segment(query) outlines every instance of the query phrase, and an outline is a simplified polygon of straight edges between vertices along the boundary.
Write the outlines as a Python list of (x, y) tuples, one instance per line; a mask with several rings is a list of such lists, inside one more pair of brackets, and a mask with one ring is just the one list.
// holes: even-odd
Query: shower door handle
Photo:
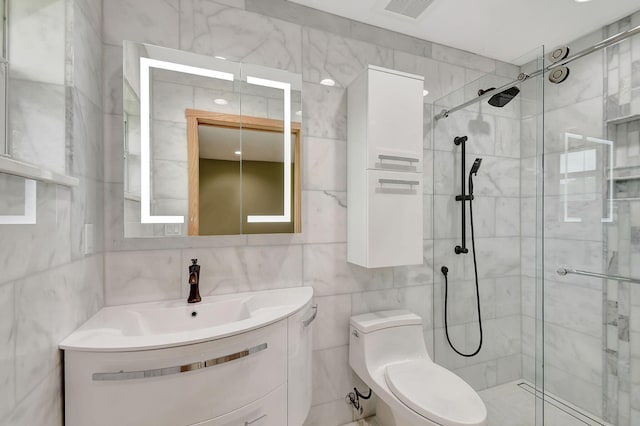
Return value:
[(640, 284), (640, 279), (636, 278), (612, 275), (599, 273), (580, 270), (576, 270), (571, 268), (559, 268), (556, 273), (561, 276), (565, 276), (571, 274), (593, 277), (606, 279), (620, 281), (628, 282), (636, 284)]

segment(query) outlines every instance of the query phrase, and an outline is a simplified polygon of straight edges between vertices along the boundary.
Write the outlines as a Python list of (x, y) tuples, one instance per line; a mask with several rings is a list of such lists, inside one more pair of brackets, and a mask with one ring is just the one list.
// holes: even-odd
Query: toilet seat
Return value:
[(480, 397), (468, 384), (455, 374), (427, 359), (388, 365), (385, 371), (385, 380), (394, 395), (403, 403), (417, 413), (426, 418), (444, 426), (464, 426), (483, 425), (486, 420), (487, 414), (484, 404)]

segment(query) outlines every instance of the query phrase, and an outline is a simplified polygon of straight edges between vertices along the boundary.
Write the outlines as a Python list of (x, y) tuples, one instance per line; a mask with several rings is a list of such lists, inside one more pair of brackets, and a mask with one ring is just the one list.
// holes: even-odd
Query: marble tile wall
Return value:
[[(9, 113), (13, 123), (12, 132), (14, 152), (26, 152), (38, 142), (51, 141), (51, 145), (29, 151), (37, 156), (18, 157), (79, 178), (79, 186), (71, 188), (41, 183), (37, 183), (37, 225), (0, 225), (0, 266), (3, 272), (0, 283), (0, 424), (61, 426), (63, 422), (61, 355), (57, 347), (59, 342), (103, 305), (104, 257), (102, 251), (103, 209), (101, 70), (102, 6), (99, 0), (68, 0), (45, 2), (19, 0), (11, 3), (16, 13), (29, 10), (26, 22), (20, 16), (11, 36), (12, 89)], [(1, 197), (15, 204), (14, 210), (21, 210), (22, 199), (5, 191), (24, 192), (24, 179), (0, 174)], [(93, 250), (85, 252), (85, 241), (92, 243)], [(86, 223), (94, 228), (86, 236)], [(34, 120), (30, 114), (38, 114), (39, 120)]]
[[(432, 103), (440, 96), (454, 91), (484, 75), (516, 77), (517, 67), (358, 23), (280, 0), (112, 0), (104, 3), (104, 94), (103, 103), (105, 130), (105, 303), (112, 304), (185, 297), (187, 261), (194, 256), (202, 260), (202, 293), (208, 295), (270, 288), (312, 285), (320, 311), (314, 333), (314, 381), (313, 404), (307, 424), (333, 426), (353, 421), (353, 413), (343, 398), (358, 381), (348, 365), (348, 322), (350, 315), (381, 309), (408, 308), (423, 316), (428, 347), (434, 356), (434, 292), (440, 297), (441, 279), (434, 274), (436, 253), (447, 253), (454, 247), (455, 229), (445, 216), (437, 241), (431, 223), (435, 195), (453, 195), (453, 188), (447, 189), (449, 172), (440, 165), (453, 164), (452, 148), (442, 146), (435, 152), (431, 140)], [(298, 72), (303, 76), (303, 233), (293, 235), (249, 235), (223, 237), (123, 239), (123, 223), (121, 58), (123, 39), (170, 47)], [(369, 63), (424, 75), (429, 94), (425, 99), (425, 258), (422, 266), (373, 269), (365, 269), (346, 263), (346, 87)], [(500, 356), (489, 355), (477, 365), (462, 365), (459, 372), (480, 388), (519, 375), (519, 241), (519, 222), (506, 212), (517, 214), (519, 151), (509, 140), (517, 132), (518, 118), (503, 111), (491, 116), (482, 111), (496, 133), (496, 144), (483, 140), (486, 171), (493, 170), (491, 177), (477, 187), (487, 200), (478, 205), (483, 214), (481, 249), (495, 257), (506, 257), (506, 262), (486, 261), (481, 277), (488, 294), (499, 294), (500, 306), (487, 307), (488, 339), (499, 346)], [(333, 88), (318, 84), (321, 78), (333, 78), (337, 84)], [(468, 266), (460, 278), (468, 285), (470, 278)], [(433, 179), (434, 164), (439, 168)]]
[[(435, 360), (456, 372), (478, 390), (518, 379), (522, 376), (521, 344), (520, 213), (520, 100), (516, 99), (502, 109), (494, 108), (483, 102), (453, 113), (448, 118), (439, 120), (434, 126), (433, 145), (434, 168), (433, 209), (434, 266), (436, 273), (434, 279), (434, 306)], [(465, 177), (466, 186), (468, 173), (475, 158), (482, 158), (483, 162), (474, 181), (473, 215), (477, 254), (480, 299), (483, 327), (483, 346), (478, 355), (472, 358), (465, 358), (455, 353), (448, 344), (444, 327), (444, 301), (445, 281), (440, 269), (443, 265), (449, 268), (448, 322), (450, 338), (459, 351), (470, 353), (476, 349), (479, 341), (469, 207), (467, 202), (467, 246), (470, 251), (465, 255), (456, 255), (453, 248), (461, 242), (461, 205), (453, 199), (460, 191), (460, 147), (454, 146), (453, 137), (468, 135)], [(482, 73), (473, 75), (476, 79), (433, 103), (436, 111), (476, 97), (478, 90), (502, 85), (514, 79), (519, 70), (513, 66), (510, 77)]]

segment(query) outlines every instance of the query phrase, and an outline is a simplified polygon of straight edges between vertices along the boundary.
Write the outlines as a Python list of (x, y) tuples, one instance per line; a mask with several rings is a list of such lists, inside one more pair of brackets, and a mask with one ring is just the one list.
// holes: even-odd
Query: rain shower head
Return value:
[(488, 103), (495, 107), (503, 107), (506, 105), (518, 95), (520, 91), (517, 87), (514, 86), (499, 93), (494, 95), (489, 99)]

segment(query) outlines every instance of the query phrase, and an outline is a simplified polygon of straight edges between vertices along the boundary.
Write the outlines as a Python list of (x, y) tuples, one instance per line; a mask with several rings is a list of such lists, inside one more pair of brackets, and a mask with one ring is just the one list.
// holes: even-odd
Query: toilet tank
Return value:
[(404, 310), (393, 310), (368, 313), (351, 317), (350, 324), (350, 364), (353, 370), (358, 374), (364, 373), (363, 368), (372, 371), (380, 365), (385, 365), (395, 362), (418, 358), (429, 358), (424, 342), (422, 319), (414, 313)]

